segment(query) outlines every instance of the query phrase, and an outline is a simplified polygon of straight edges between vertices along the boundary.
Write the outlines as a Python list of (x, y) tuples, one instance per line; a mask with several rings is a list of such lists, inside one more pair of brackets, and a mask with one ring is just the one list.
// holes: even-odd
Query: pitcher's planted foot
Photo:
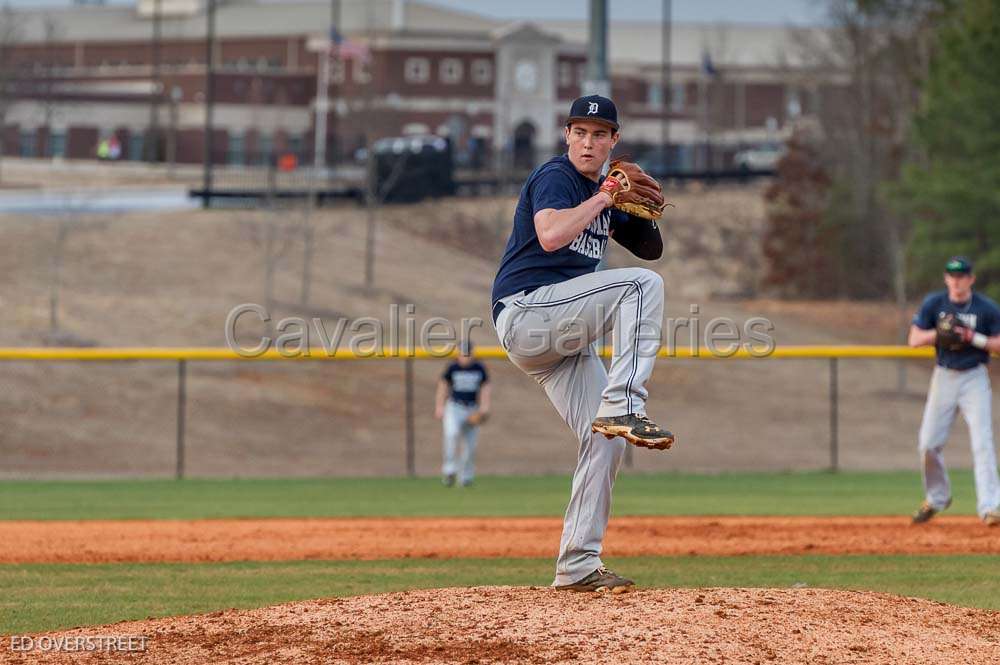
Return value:
[(554, 587), (558, 590), (583, 592), (610, 591), (614, 593), (622, 593), (634, 586), (634, 582), (611, 571), (602, 565), (592, 573), (577, 582), (565, 585), (561, 585)]

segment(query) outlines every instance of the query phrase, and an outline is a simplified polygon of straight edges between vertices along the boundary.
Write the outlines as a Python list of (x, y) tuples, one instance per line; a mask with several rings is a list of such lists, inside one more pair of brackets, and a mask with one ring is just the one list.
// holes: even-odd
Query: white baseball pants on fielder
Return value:
[(951, 497), (951, 487), (943, 456), (943, 448), (947, 441), (956, 412), (960, 408), (969, 428), (977, 496), (977, 512), (981, 516), (1000, 507), (1000, 488), (992, 428), (991, 404), (992, 396), (987, 366), (981, 364), (976, 368), (962, 371), (936, 366), (932, 377), (919, 434), (919, 450), (922, 456), (925, 499), (935, 509), (943, 509)]
[[(479, 431), (479, 427), (470, 424), (467, 419), (477, 410), (478, 406), (461, 404), (450, 399), (446, 401), (443, 418), (443, 457), (442, 476), (457, 475), (463, 484), (470, 483), (474, 479), (475, 457)], [(460, 455), (458, 451), (460, 438), (464, 440), (464, 447)]]
[[(590, 431), (594, 417), (624, 415), (630, 413), (645, 414), (646, 382), (652, 371), (660, 341), (664, 301), (662, 277), (644, 268), (624, 268), (597, 272), (501, 299), (505, 306), (495, 321), (499, 339), (512, 362), (542, 385), (556, 409), (580, 441), (569, 504), (566, 511), (554, 585), (565, 585), (577, 582), (601, 566), (602, 541), (610, 514), (612, 489), (627, 444), (620, 436), (610, 440)], [(613, 354), (609, 374), (599, 356), (595, 341), (613, 329)]]

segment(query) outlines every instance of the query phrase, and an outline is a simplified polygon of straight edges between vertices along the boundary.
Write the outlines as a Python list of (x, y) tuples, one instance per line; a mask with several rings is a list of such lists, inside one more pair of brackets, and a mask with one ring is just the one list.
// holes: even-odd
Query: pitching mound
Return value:
[[(646, 590), (618, 595), (557, 592), (547, 588), (483, 587), (429, 590), (293, 603), (255, 610), (218, 612), (206, 615), (133, 622), (63, 632), (58, 635), (130, 634), (148, 636), (148, 651), (128, 662), (201, 664), (207, 662), (272, 663), (469, 663), (650, 662), (831, 663), (992, 664), (1000, 662), (1000, 612), (966, 609), (928, 601), (874, 593), (809, 589), (708, 589)], [(46, 662), (99, 662), (110, 655), (51, 653)]]

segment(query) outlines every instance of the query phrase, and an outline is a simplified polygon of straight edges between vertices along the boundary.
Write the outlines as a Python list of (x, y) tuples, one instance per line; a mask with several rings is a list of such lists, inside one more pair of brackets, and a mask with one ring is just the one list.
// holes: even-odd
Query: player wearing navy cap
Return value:
[[(488, 374), (484, 365), (472, 356), (472, 342), (465, 342), (460, 346), (458, 358), (447, 366), (439, 381), (436, 393), (435, 416), (443, 422), (442, 462), (442, 483), (448, 487), (454, 486), (457, 478), (463, 487), (468, 487), (473, 481), (475, 473), (475, 460), (480, 425), (489, 416), (491, 394)], [(459, 452), (459, 438), (464, 442), (464, 447)]]
[(1000, 352), (1000, 310), (996, 303), (972, 290), (975, 279), (971, 260), (957, 255), (946, 262), (944, 278), (947, 289), (927, 296), (913, 320), (909, 335), (910, 347), (935, 345), (937, 364), (933, 372), (919, 435), (919, 450), (922, 458), (925, 500), (912, 519), (914, 523), (923, 523), (951, 505), (951, 488), (942, 453), (957, 411), (961, 411), (969, 427), (977, 495), (977, 513), (988, 526), (1000, 526), (1000, 489), (992, 428), (990, 379), (986, 368), (990, 352)]
[[(648, 208), (657, 217), (663, 208), (660, 187), (633, 164), (620, 165), (631, 177), (613, 168), (602, 182), (602, 169), (619, 137), (618, 111), (610, 99), (595, 95), (574, 100), (563, 131), (568, 153), (551, 159), (531, 172), (521, 191), (510, 236), (492, 288), (493, 316), (499, 339), (510, 360), (543, 387), (552, 403), (579, 439), (578, 463), (573, 477), (571, 497), (565, 516), (554, 586), (566, 590), (626, 589), (634, 583), (604, 568), (600, 556), (611, 505), (612, 488), (627, 442), (658, 449), (669, 448), (674, 436), (646, 417), (646, 387), (660, 343), (664, 295), (660, 274), (640, 267), (595, 271), (610, 237), (641, 259), (654, 260), (662, 255), (662, 240), (654, 217), (647, 219), (623, 213), (621, 193), (647, 189), (652, 200)], [(613, 331), (614, 347), (609, 374), (599, 356), (595, 340)]]

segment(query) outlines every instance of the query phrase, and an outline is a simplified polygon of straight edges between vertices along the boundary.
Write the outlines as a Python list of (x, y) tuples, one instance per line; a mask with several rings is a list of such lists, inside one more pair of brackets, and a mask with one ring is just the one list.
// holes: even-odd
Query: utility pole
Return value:
[(175, 85), (172, 87), (169, 98), (170, 100), (170, 125), (167, 143), (167, 148), (168, 174), (171, 179), (175, 176), (177, 139), (177, 135), (179, 120), (179, 109), (178, 107), (183, 95), (181, 87)]
[(611, 86), (608, 74), (607, 47), (607, 27), (608, 23), (607, 0), (590, 0), (589, 13), (589, 54), (587, 64), (587, 79), (583, 84), (583, 91), (585, 95), (596, 94), (610, 98), (611, 92)]
[(701, 127), (700, 129), (702, 137), (701, 162), (699, 168), (705, 171), (711, 170), (710, 156), (711, 148), (711, 143), (709, 109), (708, 97), (709, 93), (709, 83), (707, 79), (708, 75), (703, 62), (698, 82), (699, 86), (699, 112)]
[(148, 123), (148, 139), (145, 146), (146, 162), (156, 162), (159, 157), (159, 104), (162, 87), (161, 76), (161, 40), (162, 0), (154, 0), (153, 12), (151, 52), (150, 62), (151, 66), (151, 73), (152, 93), (150, 101), (150, 115)]
[(665, 171), (670, 171), (669, 150), (670, 133), (669, 128), (669, 119), (672, 107), (671, 70), (671, 44), (672, 22), (672, 0), (663, 0), (662, 19), (662, 28), (661, 83), (661, 98), (663, 107), (661, 113), (661, 162)]
[(213, 146), (214, 68), (215, 14), (216, 0), (207, 0), (206, 17), (206, 45), (205, 116), (203, 166), (203, 207), (207, 209), (211, 206), (212, 175), (214, 151)]

